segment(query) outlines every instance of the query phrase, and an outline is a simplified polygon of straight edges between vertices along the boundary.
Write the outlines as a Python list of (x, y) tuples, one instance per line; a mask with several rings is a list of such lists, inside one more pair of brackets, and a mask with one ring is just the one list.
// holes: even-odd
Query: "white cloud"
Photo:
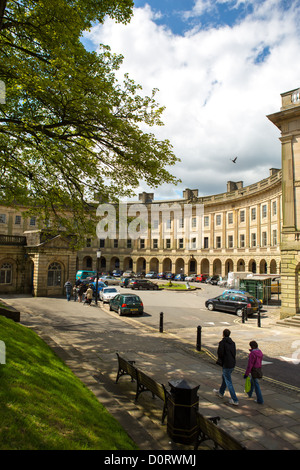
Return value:
[[(96, 26), (87, 36), (96, 44), (102, 43), (110, 45), (113, 52), (125, 55), (121, 73), (127, 72), (136, 82), (141, 84), (146, 95), (156, 86), (159, 90), (156, 101), (167, 107), (163, 117), (165, 126), (154, 131), (160, 139), (168, 138), (173, 145), (175, 153), (182, 161), (172, 172), (182, 179), (182, 184), (177, 188), (165, 186), (154, 191), (157, 199), (161, 197), (172, 197), (185, 187), (198, 188), (200, 193), (211, 194), (226, 191), (227, 180), (242, 181), (246, 185), (267, 177), (269, 168), (281, 166), (279, 132), (265, 116), (280, 109), (280, 93), (300, 87), (299, 36), (297, 25), (300, 10), (280, 11), (278, 1), (268, 0), (255, 4), (254, 12), (234, 26), (191, 30), (183, 36), (173, 34), (169, 28), (155, 24), (154, 14), (149, 6), (135, 9), (134, 16), (128, 25), (117, 24), (108, 19), (103, 26)], [(197, 1), (193, 13), (210, 7), (211, 1)], [(239, 161), (234, 165), (229, 159), (237, 155)], [(234, 6), (242, 2), (229, 2)]]

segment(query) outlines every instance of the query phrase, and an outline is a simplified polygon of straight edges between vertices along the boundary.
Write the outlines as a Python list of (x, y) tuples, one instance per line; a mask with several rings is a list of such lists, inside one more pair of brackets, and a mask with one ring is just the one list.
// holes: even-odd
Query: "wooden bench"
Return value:
[(246, 447), (225, 431), (217, 426), (217, 422), (221, 419), (219, 417), (207, 418), (197, 412), (197, 422), (199, 429), (196, 444), (195, 442), (194, 450), (197, 450), (199, 446), (203, 442), (207, 440), (212, 440), (215, 445), (214, 449), (220, 447), (225, 450), (246, 450)]
[(116, 379), (115, 383), (117, 383), (120, 377), (124, 375), (130, 375), (131, 377), (131, 381), (133, 382), (137, 377), (137, 370), (134, 365), (135, 361), (127, 360), (123, 358), (117, 353), (116, 352), (118, 359), (118, 370)]
[(166, 389), (164, 385), (157, 382), (152, 378), (148, 376), (143, 372), (137, 369), (137, 390), (135, 399), (136, 401), (141, 393), (145, 391), (151, 391), (153, 399), (156, 396), (162, 400), (164, 405), (163, 409), (161, 422), (164, 423), (165, 418), (167, 414), (167, 408), (169, 392)]
[(116, 353), (118, 358), (118, 371), (116, 380), (116, 384), (122, 375), (127, 375), (131, 376), (131, 381), (136, 380), (136, 392), (135, 401), (137, 401), (140, 394), (145, 391), (151, 391), (153, 399), (156, 396), (162, 400), (164, 404), (163, 408), (162, 417), (162, 423), (164, 423), (165, 418), (167, 414), (167, 403), (169, 394), (166, 389), (164, 385), (157, 382), (143, 372), (137, 369), (134, 365), (136, 361), (129, 361), (120, 356), (118, 353)]

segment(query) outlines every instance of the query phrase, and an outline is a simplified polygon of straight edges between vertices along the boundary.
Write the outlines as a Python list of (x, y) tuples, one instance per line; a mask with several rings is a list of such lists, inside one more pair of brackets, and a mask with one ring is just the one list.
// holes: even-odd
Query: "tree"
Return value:
[(89, 29), (94, 22), (103, 22), (107, 14), (119, 22), (128, 22), (132, 14), (133, 0), (0, 0), (0, 80), (4, 81), (6, 88), (6, 103), (0, 105), (0, 198), (8, 204), (18, 203), (30, 207), (30, 212), (55, 221), (57, 226), (62, 225), (70, 232), (91, 233), (94, 229), (94, 208), (90, 203), (95, 193), (101, 195), (102, 201), (114, 201), (118, 198), (131, 195), (142, 179), (153, 188), (165, 182), (177, 183), (175, 179), (165, 167), (175, 165), (177, 159), (168, 140), (158, 141), (153, 134), (142, 130), (146, 126), (162, 125), (161, 117), (163, 110), (155, 101), (155, 88), (150, 97), (140, 96), (141, 87), (126, 75), (123, 83), (118, 83), (115, 74), (122, 61), (122, 57), (112, 53), (109, 47), (101, 45), (101, 53), (90, 52), (85, 49), (81, 41), (83, 32)]

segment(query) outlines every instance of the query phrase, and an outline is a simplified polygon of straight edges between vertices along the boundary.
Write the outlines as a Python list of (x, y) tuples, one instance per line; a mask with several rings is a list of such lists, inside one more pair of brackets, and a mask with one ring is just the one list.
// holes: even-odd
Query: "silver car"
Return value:
[(100, 300), (104, 302), (103, 303), (107, 302), (108, 304), (111, 299), (112, 299), (118, 294), (119, 294), (118, 290), (114, 287), (104, 287), (100, 292)]

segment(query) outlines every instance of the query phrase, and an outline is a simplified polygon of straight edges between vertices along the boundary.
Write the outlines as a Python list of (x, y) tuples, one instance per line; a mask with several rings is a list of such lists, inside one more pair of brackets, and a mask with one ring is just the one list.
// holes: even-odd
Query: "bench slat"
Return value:
[(206, 418), (198, 412), (197, 415), (197, 420), (199, 427), (199, 432), (198, 436), (197, 441), (194, 448), (196, 450), (201, 443), (206, 440), (212, 440), (218, 446), (225, 450), (246, 450), (246, 447), (244, 446), (238, 441), (221, 428), (214, 424), (213, 419), (216, 423), (216, 418)]

